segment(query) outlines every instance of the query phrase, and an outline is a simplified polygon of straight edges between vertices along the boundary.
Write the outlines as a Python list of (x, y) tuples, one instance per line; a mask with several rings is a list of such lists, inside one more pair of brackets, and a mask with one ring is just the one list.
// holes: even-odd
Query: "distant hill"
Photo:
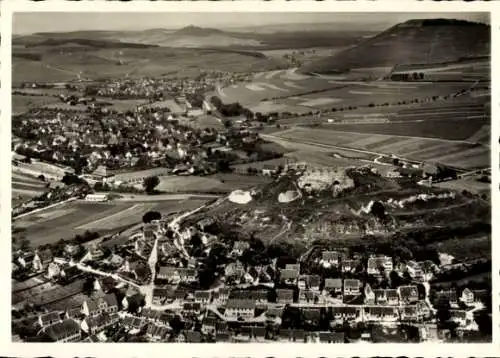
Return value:
[(204, 28), (190, 25), (182, 28), (174, 32), (175, 35), (192, 36), (201, 36), (220, 35), (224, 34), (224, 31), (218, 29), (210, 28)]
[(422, 64), (447, 62), (469, 57), (488, 56), (490, 52), (490, 26), (485, 24), (470, 22), (462, 20), (436, 19), (424, 20), (410, 20), (392, 27), (364, 41), (353, 47), (326, 58), (321, 59), (305, 65), (299, 70), (304, 73), (325, 73), (345, 72), (352, 68), (375, 67), (391, 67), (397, 64), (408, 64), (417, 63)]

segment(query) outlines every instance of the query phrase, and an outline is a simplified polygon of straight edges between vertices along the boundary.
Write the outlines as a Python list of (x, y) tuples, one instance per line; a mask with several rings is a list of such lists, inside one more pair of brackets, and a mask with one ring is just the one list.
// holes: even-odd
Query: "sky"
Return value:
[(452, 18), (489, 23), (488, 13), (324, 13), (259, 13), (243, 12), (236, 15), (232, 13), (204, 13), (186, 12), (181, 15), (177, 12), (153, 13), (84, 12), (21, 12), (13, 14), (13, 34), (27, 34), (39, 32), (62, 32), (88, 30), (139, 30), (156, 28), (175, 29), (190, 25), (205, 27), (221, 28), (254, 27), (269, 25), (298, 24), (325, 23), (349, 23), (366, 24), (366, 30), (372, 30), (371, 25), (385, 23), (389, 26), (411, 19), (434, 18)]

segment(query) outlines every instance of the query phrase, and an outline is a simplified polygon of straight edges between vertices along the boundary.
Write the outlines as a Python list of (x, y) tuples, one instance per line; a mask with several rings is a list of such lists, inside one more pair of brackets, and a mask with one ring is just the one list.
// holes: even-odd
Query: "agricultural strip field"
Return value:
[[(295, 128), (273, 134), (273, 137), (282, 138), (291, 142), (304, 143), (312, 146), (316, 145), (324, 147), (324, 151), (331, 146), (330, 151), (334, 151), (335, 145), (345, 149), (353, 149), (370, 154), (378, 153), (398, 155), (408, 159), (424, 161), (437, 162), (466, 169), (470, 169), (489, 166), (490, 158), (489, 148), (458, 141), (444, 141), (440, 139), (403, 137), (366, 133), (357, 133), (330, 131), (319, 129)], [(449, 144), (445, 148), (453, 148), (453, 153), (443, 155), (443, 143)], [(434, 147), (434, 151), (429, 149)]]
[(18, 173), (12, 172), (12, 178), (11, 183), (12, 205), (16, 206), (32, 198), (40, 195), (47, 191), (47, 188), (45, 187), (45, 183), (31, 176), (22, 173)]
[(58, 241), (63, 238), (69, 239), (88, 230), (109, 234), (129, 225), (140, 222), (144, 213), (150, 210), (159, 211), (163, 213), (181, 211), (195, 208), (203, 204), (204, 200), (194, 199), (184, 199), (186, 200), (140, 201), (124, 201), (118, 200), (111, 203), (95, 203), (79, 201), (72, 202), (31, 215), (26, 216), (13, 222), (13, 227), (24, 228), (24, 233), (33, 247)]
[(12, 114), (18, 114), (26, 112), (32, 109), (38, 108), (54, 104), (60, 103), (60, 100), (58, 98), (49, 96), (27, 96), (12, 94)]

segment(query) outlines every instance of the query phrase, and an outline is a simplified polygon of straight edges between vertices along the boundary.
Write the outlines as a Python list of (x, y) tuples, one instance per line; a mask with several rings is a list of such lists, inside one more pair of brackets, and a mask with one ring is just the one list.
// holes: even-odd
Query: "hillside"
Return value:
[(234, 236), (241, 238), (256, 237), (269, 244), (277, 241), (310, 243), (314, 240), (336, 241), (340, 238), (356, 240), (366, 235), (390, 236), (397, 230), (428, 230), (434, 227), (455, 228), (463, 224), (466, 217), (469, 223), (479, 222), (489, 226), (489, 206), (480, 200), (457, 192), (417, 185), (406, 180), (386, 179), (366, 168), (351, 168), (317, 169), (311, 172), (287, 174), (266, 185), (247, 192), (234, 192), (226, 199), (210, 206), (189, 219), (186, 225), (194, 224), (208, 215), (216, 221), (213, 233), (219, 235), (229, 232)]
[(395, 65), (417, 63), (421, 64), (449, 62), (469, 57), (488, 56), (490, 52), (490, 26), (483, 24), (456, 20), (435, 19), (431, 20), (412, 20), (396, 25), (381, 33), (353, 47), (333, 55), (308, 64), (301, 68), (301, 73), (326, 73), (345, 72), (352, 68), (373, 67), (391, 67)]

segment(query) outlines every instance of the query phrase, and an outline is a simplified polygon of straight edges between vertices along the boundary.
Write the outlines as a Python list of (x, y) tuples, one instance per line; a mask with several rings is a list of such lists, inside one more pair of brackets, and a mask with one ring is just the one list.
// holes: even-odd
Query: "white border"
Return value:
[[(11, 183), (10, 169), (11, 57), (10, 41), (12, 26), (12, 13), (21, 11), (94, 12), (224, 12), (364, 12), (490, 12), (492, 35), (492, 58), (500, 59), (500, 4), (495, 2), (408, 2), (404, 1), (322, 2), (277, 0), (269, 2), (244, 1), (228, 2), (193, 2), (189, 1), (171, 2), (115, 2), (88, 1), (80, 2), (57, 0), (42, 2), (25, 2), (21, 0), (4, 0), (1, 4), (1, 87), (1, 120), (0, 125), (1, 151), (0, 162), (3, 173), (0, 189), (0, 231), (2, 235), (0, 251), (9, 256), (0, 261), (0, 287), (5, 287), (5, 293), (0, 300), (0, 356), (81, 356), (94, 357), (119, 355), (123, 357), (147, 356), (152, 357), (172, 354), (176, 357), (261, 356), (322, 357), (335, 356), (340, 357), (363, 356), (444, 356), (467, 357), (496, 356), (500, 351), (500, 325), (498, 308), (500, 303), (499, 279), (498, 274), (500, 267), (497, 261), (493, 259), (493, 343), (489, 344), (350, 344), (336, 345), (295, 343), (291, 344), (276, 343), (262, 344), (157, 344), (153, 343), (137, 344), (95, 344), (85, 343), (51, 344), (11, 343), (10, 326), (10, 249), (10, 223)], [(500, 68), (495, 68), (492, 61), (492, 137), (491, 145), (492, 161), (492, 222), (493, 226), (492, 255), (499, 252), (500, 248), (494, 237), (498, 229), (497, 221), (500, 217), (496, 203), (500, 200), (499, 185), (499, 124), (496, 119), (500, 100), (500, 88), (498, 84)]]

